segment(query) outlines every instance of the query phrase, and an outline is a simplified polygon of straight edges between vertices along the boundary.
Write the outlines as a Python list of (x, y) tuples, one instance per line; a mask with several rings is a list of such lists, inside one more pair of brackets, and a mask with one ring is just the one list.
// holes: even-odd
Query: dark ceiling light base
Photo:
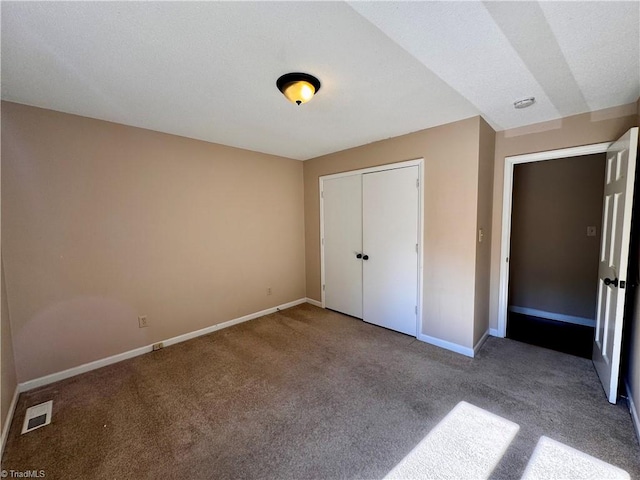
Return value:
[(283, 75), (276, 82), (277, 87), (283, 94), (288, 99), (292, 102), (298, 105), (308, 102), (319, 90), (321, 86), (320, 81), (315, 77), (305, 73), (296, 72)]

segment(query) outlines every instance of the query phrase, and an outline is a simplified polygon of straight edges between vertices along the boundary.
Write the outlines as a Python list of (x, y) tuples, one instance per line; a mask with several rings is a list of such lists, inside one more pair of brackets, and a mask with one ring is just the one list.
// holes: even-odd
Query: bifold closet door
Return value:
[(419, 201), (418, 174), (419, 168), (415, 166), (364, 174), (362, 179), (363, 227), (363, 263), (363, 319), (368, 322), (414, 336), (417, 336), (418, 256), (417, 252)]
[(330, 309), (362, 319), (363, 298), (362, 269), (362, 260), (358, 257), (362, 251), (362, 174), (358, 174), (350, 176), (324, 180), (323, 185), (325, 289), (325, 306)]

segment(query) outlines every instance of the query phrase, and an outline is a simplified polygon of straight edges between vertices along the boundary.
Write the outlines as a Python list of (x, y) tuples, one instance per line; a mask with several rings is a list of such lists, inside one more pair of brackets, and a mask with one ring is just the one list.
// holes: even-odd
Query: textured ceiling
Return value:
[[(640, 2), (264, 2), (2, 2), (2, 99), (298, 159), (305, 159), (481, 114), (497, 131), (632, 102), (640, 96)], [(275, 87), (275, 79), (291, 70), (316, 74), (323, 86), (311, 103), (298, 107), (287, 102)], [(527, 110), (514, 110), (513, 100), (535, 95), (537, 103)]]

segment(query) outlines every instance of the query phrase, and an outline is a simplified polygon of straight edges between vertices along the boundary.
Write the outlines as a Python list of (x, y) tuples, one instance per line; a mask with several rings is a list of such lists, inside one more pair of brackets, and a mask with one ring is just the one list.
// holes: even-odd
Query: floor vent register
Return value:
[(47, 425), (51, 423), (52, 408), (53, 401), (49, 401), (31, 407), (26, 410), (26, 413), (21, 434), (27, 433), (36, 429)]

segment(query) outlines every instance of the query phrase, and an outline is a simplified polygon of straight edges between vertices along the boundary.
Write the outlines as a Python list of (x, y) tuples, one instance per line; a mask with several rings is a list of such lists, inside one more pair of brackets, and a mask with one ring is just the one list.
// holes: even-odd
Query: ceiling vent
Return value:
[(26, 433), (51, 423), (52, 409), (52, 401), (48, 401), (31, 407), (26, 410), (26, 412), (22, 430), (22, 434)]

